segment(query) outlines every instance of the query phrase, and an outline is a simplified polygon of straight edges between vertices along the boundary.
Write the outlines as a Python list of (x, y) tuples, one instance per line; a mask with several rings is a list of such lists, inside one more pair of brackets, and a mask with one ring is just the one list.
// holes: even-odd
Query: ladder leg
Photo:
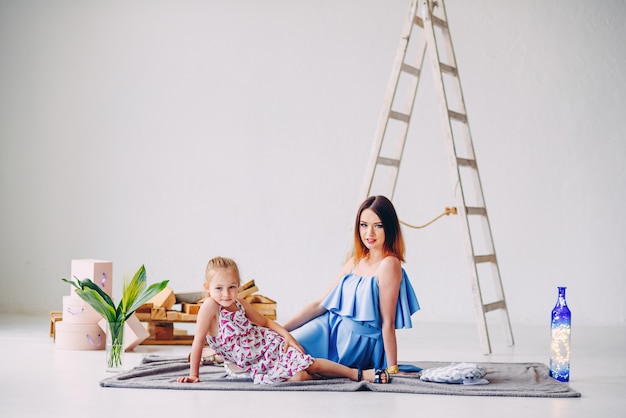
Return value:
[[(359, 203), (372, 194), (375, 179), (380, 175), (379, 169), (384, 166), (391, 171), (383, 192), (376, 194), (383, 194), (392, 199), (394, 194), (408, 128), (419, 81), (426, 45), (423, 38), (417, 48), (417, 65), (409, 65), (407, 56), (410, 41), (415, 24), (415, 16), (419, 0), (411, 0), (393, 65), (377, 126), (359, 198)], [(402, 125), (396, 141), (398, 145), (394, 156), (388, 157), (382, 156), (383, 143), (388, 141), (390, 134), (388, 128), (391, 120), (396, 121)], [(400, 78), (404, 73), (412, 78), (404, 106), (397, 110), (396, 95)]]
[[(486, 353), (492, 353), (486, 314), (492, 311), (500, 311), (508, 343), (513, 345), (513, 337), (489, 220), (472, 139), (456, 61), (443, 0), (411, 0), (387, 88), (387, 92), (380, 115), (361, 193), (361, 201), (372, 193), (375, 178), (380, 174), (379, 169), (390, 171), (385, 192), (381, 193), (392, 199), (394, 195), (403, 154), (426, 51), (428, 48), (435, 84), (435, 92), (438, 97), (445, 144), (448, 152), (453, 187), (456, 192), (456, 202), (461, 220), (461, 233), (463, 237), (476, 314), (476, 319), (481, 346)], [(496, 299), (486, 304), (482, 289), (485, 270), (490, 271)], [(402, 76), (410, 78), (403, 106), (398, 104), (397, 91)], [(390, 121), (398, 126), (391, 155), (381, 155), (390, 139)], [(408, 61), (407, 50), (415, 36), (419, 35), (414, 62)], [(484, 269), (488, 263), (492, 269)]]
[[(461, 227), (465, 245), (473, 292), (477, 324), (482, 347), (486, 353), (491, 353), (491, 345), (486, 314), (496, 310), (500, 311), (508, 343), (513, 345), (513, 337), (505, 299), (489, 220), (475, 154), (455, 56), (443, 1), (421, 0), (421, 12), (423, 17), (427, 43), (434, 76), (445, 140), (448, 151), (453, 184), (457, 192), (457, 201), (462, 217)], [(478, 269), (484, 262), (492, 265), (491, 272), (496, 300), (487, 304), (484, 300), (480, 273), (485, 273), (485, 269)], [(469, 218), (479, 218), (480, 228), (473, 228)]]

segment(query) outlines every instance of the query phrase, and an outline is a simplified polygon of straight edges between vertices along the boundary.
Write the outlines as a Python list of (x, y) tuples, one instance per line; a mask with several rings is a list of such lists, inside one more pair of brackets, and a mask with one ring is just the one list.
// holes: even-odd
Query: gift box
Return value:
[[(78, 278), (79, 280), (90, 279), (110, 296), (112, 296), (112, 262), (92, 259), (77, 259), (71, 261), (71, 279)], [(75, 287), (71, 285), (72, 294), (75, 294)]]
[(98, 324), (86, 324), (68, 323), (64, 321), (60, 321), (55, 323), (55, 345), (57, 349), (76, 350), (104, 350), (106, 342), (106, 335)]
[(89, 305), (74, 293), (71, 295), (63, 296), (63, 304), (62, 319), (65, 323), (86, 324), (97, 324), (103, 317)]

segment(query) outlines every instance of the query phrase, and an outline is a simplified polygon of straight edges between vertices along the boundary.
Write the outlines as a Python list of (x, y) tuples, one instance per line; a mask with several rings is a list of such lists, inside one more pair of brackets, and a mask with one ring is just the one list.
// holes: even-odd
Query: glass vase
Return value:
[(124, 350), (124, 321), (119, 322), (108, 322), (108, 331), (106, 335), (106, 371), (111, 372), (119, 372), (123, 370)]
[(567, 287), (558, 287), (558, 298), (556, 304), (551, 313), (551, 351), (549, 368), (551, 377), (562, 382), (568, 382), (570, 375), (570, 352), (571, 330), (571, 312), (567, 305), (565, 293)]

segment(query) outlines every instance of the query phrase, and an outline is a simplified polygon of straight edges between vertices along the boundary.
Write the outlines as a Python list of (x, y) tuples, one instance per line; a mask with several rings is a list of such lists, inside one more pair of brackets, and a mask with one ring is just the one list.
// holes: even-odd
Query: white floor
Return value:
[[(351, 393), (297, 392), (232, 392), (112, 389), (99, 387), (98, 382), (109, 375), (104, 369), (104, 351), (58, 351), (49, 335), (49, 318), (2, 315), (0, 319), (0, 355), (3, 364), (0, 382), (0, 417), (126, 417), (211, 416), (294, 417), (404, 416), (477, 417), (626, 417), (626, 327), (597, 328), (589, 327), (573, 327), (571, 387), (582, 393), (582, 397), (565, 399), (473, 397), (397, 394), (362, 392)], [(493, 355), (482, 356), (474, 324), (417, 324), (413, 329), (399, 331), (400, 358), (408, 361), (539, 362), (547, 363), (548, 349), (547, 329), (543, 327), (514, 327), (516, 346), (507, 348), (500, 335), (492, 335)], [(187, 355), (189, 346), (140, 346), (132, 353), (126, 353), (125, 361), (129, 368), (137, 364), (145, 354), (154, 353)]]

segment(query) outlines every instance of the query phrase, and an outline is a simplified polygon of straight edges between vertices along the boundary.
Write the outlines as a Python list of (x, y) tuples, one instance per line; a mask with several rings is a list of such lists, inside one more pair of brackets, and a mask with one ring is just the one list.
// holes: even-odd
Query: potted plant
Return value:
[(111, 297), (89, 278), (81, 280), (74, 276), (74, 280), (60, 279), (74, 286), (76, 294), (93, 308), (107, 321), (108, 325), (106, 352), (107, 362), (107, 371), (121, 370), (122, 366), (124, 347), (123, 340), (124, 326), (125, 322), (138, 308), (164, 289), (169, 281), (167, 280), (147, 286), (145, 268), (143, 264), (130, 281), (125, 280), (120, 303), (116, 306)]

